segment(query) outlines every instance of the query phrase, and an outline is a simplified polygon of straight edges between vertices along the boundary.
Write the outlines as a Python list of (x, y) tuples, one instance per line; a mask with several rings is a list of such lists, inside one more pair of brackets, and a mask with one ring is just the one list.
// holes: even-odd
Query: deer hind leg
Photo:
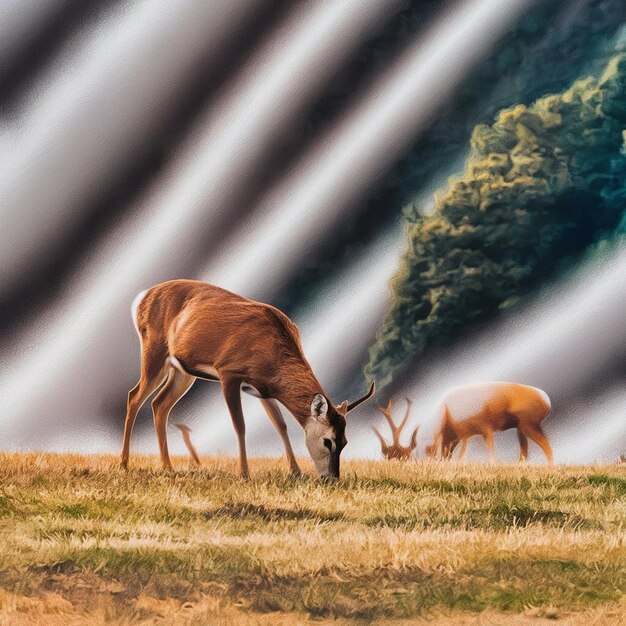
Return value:
[(180, 400), (190, 388), (195, 381), (195, 377), (172, 367), (168, 369), (168, 376), (166, 381), (155, 397), (152, 403), (154, 422), (159, 446), (162, 465), (164, 469), (172, 469), (171, 461), (169, 455), (167, 441), (167, 425), (169, 414), (174, 405)]
[(122, 453), (121, 458), (121, 466), (127, 469), (130, 453), (130, 442), (132, 431), (138, 412), (148, 398), (161, 384), (165, 376), (165, 360), (167, 353), (164, 347), (158, 346), (147, 346), (142, 351), (142, 367), (140, 379), (136, 385), (129, 391), (125, 421)]
[(462, 462), (465, 456), (468, 443), (468, 439), (466, 438), (461, 441), (461, 446), (459, 455), (458, 460), (458, 462)]
[(240, 458), (240, 471), (243, 478), (249, 478), (249, 472), (245, 441), (245, 425), (241, 399), (241, 380), (237, 379), (222, 378), (222, 386), (223, 392), (237, 436)]
[(498, 461), (495, 453), (494, 442), (494, 438), (493, 433), (487, 433), (482, 436), (484, 440), (488, 451), (490, 464), (494, 465)]
[(540, 446), (546, 456), (549, 466), (553, 465), (553, 455), (551, 447), (545, 434), (540, 425), (534, 425), (525, 429), (525, 434)]
[(528, 457), (528, 439), (526, 435), (521, 431), (523, 430), (518, 429), (517, 434), (520, 447), (519, 462), (521, 463), (525, 462)]
[(301, 471), (296, 460), (288, 435), (287, 426), (279, 407), (276, 401), (272, 399), (262, 399), (260, 400), (283, 442), (292, 475), (300, 475)]

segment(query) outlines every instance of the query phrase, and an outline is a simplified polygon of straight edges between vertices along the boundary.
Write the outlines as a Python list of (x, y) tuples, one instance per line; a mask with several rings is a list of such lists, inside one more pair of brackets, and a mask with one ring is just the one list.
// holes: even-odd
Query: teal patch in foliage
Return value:
[(475, 322), (482, 322), (515, 305), (519, 298), (580, 258), (592, 245), (624, 229), (626, 159), (623, 150), (626, 121), (626, 56), (620, 55), (611, 59), (601, 77), (580, 79), (562, 93), (546, 95), (529, 106), (519, 104), (500, 111), (492, 125), (477, 125), (471, 137), (472, 153), (461, 176), (450, 179), (448, 187), (436, 195), (434, 214), (417, 217), (408, 227), (408, 246), (392, 284), (392, 300), (376, 342), (371, 348), (365, 376), (386, 385), (398, 368), (430, 347), (452, 341)]

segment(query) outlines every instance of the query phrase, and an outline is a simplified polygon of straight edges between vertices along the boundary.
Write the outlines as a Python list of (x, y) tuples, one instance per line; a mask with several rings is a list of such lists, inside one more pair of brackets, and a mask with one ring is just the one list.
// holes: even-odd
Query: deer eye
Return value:
[(327, 438), (324, 438), (323, 440), (323, 444), (330, 452), (332, 449), (332, 443), (331, 439)]

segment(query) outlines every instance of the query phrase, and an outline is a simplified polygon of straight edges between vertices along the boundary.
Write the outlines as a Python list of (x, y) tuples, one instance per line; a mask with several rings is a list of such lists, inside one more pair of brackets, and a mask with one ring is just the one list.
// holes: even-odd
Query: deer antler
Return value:
[(390, 398), (386, 406), (377, 406), (378, 410), (384, 415), (390, 427), (393, 439), (391, 445), (374, 426), (372, 429), (381, 443), (381, 449), (383, 456), (387, 459), (406, 460), (415, 459), (413, 452), (417, 446), (417, 437), (419, 426), (415, 427), (411, 434), (409, 446), (405, 447), (400, 442), (401, 434), (407, 423), (410, 415), (412, 403), (410, 399), (406, 397), (407, 406), (403, 418), (397, 426), (392, 417), (393, 408), (393, 403)]
[(405, 427), (410, 415), (412, 401), (406, 397), (407, 405), (405, 413), (399, 425), (396, 425), (393, 420), (392, 414), (393, 408), (393, 401), (390, 399), (385, 407), (380, 405), (377, 405), (378, 410), (384, 415), (389, 425), (392, 432), (393, 440), (394, 444), (399, 444), (399, 439), (403, 429)]
[(200, 466), (201, 464), (200, 459), (194, 446), (191, 440), (190, 435), (191, 429), (184, 424), (178, 423), (174, 425), (181, 431), (184, 442), (196, 466)]
[(385, 456), (389, 447), (389, 445), (385, 438), (382, 435), (375, 427), (372, 427), (372, 429), (378, 438), (380, 442), (381, 446), (381, 451), (384, 457)]
[(407, 422), (410, 414), (412, 402), (411, 401), (407, 396), (406, 399), (407, 405), (406, 409), (405, 414), (399, 426), (398, 427), (398, 435), (401, 433)]
[(420, 426), (418, 425), (413, 431), (412, 436), (411, 434), (410, 447), (411, 451), (415, 450), (417, 446), (417, 439), (418, 433)]
[(392, 417), (393, 407), (393, 400), (390, 398), (386, 406), (377, 405), (377, 409), (383, 414), (387, 421), (392, 432), (393, 438), (395, 443), (396, 437), (396, 430), (397, 428), (394, 422)]

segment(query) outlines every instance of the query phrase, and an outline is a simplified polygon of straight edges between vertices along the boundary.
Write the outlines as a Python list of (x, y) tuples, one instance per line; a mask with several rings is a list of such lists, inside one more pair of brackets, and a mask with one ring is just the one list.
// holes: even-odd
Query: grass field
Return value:
[(189, 470), (187, 459), (174, 459), (180, 472), (161, 474), (155, 458), (133, 457), (128, 473), (117, 468), (117, 458), (98, 456), (4, 454), (0, 456), (0, 623), (7, 624), (264, 624), (275, 626), (296, 623), (371, 623), (420, 624), (434, 618), (437, 623), (490, 624), (617, 624), (626, 622), (626, 465), (591, 467), (495, 467), (438, 463), (346, 462), (339, 483), (326, 484), (310, 478), (289, 479), (283, 460), (252, 460), (252, 480), (237, 479), (235, 458), (203, 459), (204, 468)]

